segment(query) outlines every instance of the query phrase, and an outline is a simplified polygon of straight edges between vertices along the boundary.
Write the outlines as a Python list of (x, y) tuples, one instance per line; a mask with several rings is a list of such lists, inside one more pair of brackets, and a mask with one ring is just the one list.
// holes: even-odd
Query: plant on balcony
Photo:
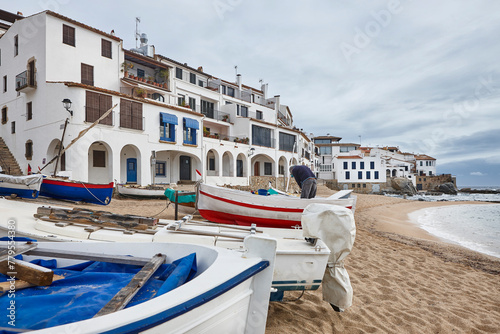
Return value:
[(147, 78), (147, 82), (151, 84), (152, 83), (154, 82), (154, 78), (152, 76), (148, 76)]
[(163, 84), (165, 88), (167, 88), (169, 79), (169, 70), (165, 69), (161, 69), (158, 73), (158, 74), (160, 81), (163, 81)]
[(223, 137), (223, 140), (228, 141), (230, 139), (227, 137)]
[(249, 143), (249, 138), (247, 137), (243, 139), (242, 138), (242, 143), (247, 144)]
[(223, 115), (222, 120), (222, 121), (227, 122), (229, 122), (229, 115)]
[(135, 91), (136, 96), (141, 98), (145, 98), (147, 94), (146, 90), (145, 90), (142, 88), (136, 88)]
[(133, 64), (126, 61), (125, 61), (121, 64), (122, 68), (121, 73), (122, 71), (124, 73), (124, 77), (127, 77), (128, 73), (128, 70), (133, 68), (134, 66)]
[(210, 135), (210, 131), (206, 129), (208, 128), (204, 127), (203, 129), (203, 133), (204, 137), (208, 137)]

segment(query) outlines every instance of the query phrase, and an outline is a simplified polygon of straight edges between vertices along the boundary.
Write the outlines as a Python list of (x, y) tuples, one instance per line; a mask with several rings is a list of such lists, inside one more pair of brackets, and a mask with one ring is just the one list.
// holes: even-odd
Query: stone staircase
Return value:
[(0, 136), (0, 165), (2, 169), (3, 173), (16, 176), (23, 175), (21, 168), (2, 138)]

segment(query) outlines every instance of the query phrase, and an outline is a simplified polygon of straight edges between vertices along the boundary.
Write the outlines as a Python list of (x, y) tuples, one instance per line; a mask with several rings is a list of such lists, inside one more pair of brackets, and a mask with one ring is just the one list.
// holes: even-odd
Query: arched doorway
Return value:
[(112, 170), (112, 151), (109, 145), (103, 142), (98, 141), (91, 144), (88, 150), (88, 181), (92, 183), (108, 183), (113, 181)]

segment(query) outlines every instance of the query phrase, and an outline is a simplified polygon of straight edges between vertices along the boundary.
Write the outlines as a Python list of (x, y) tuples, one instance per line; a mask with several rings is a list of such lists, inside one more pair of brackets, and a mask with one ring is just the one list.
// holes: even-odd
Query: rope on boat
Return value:
[(167, 209), (168, 209), (168, 208), (171, 203), (167, 198), (166, 202), (167, 200), (167, 204), (165, 208), (158, 213), (154, 215), (150, 216), (153, 217), (158, 216)]
[(295, 299), (284, 299), (279, 303), (284, 303), (295, 302), (299, 300), (303, 297), (305, 290), (302, 290), (302, 292), (300, 296)]
[(91, 192), (86, 186), (83, 182), (80, 182), (89, 193), (98, 201), (104, 205), (106, 205), (110, 202), (108, 200), (108, 203), (102, 201)]

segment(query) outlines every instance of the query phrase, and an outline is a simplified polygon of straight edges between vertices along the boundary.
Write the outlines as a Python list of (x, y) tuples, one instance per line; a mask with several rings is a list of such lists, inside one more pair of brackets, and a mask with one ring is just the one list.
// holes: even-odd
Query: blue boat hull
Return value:
[(110, 203), (112, 196), (114, 183), (112, 182), (108, 184), (95, 184), (80, 182), (62, 181), (60, 180), (44, 179), (40, 189), (40, 196), (43, 196), (66, 200), (87, 202), (102, 205), (106, 205)]
[(9, 196), (13, 194), (17, 196), (17, 197), (26, 198), (37, 198), (39, 194), (39, 191), (35, 189), (23, 188), (25, 189), (15, 188), (3, 186), (0, 183), (0, 196)]

